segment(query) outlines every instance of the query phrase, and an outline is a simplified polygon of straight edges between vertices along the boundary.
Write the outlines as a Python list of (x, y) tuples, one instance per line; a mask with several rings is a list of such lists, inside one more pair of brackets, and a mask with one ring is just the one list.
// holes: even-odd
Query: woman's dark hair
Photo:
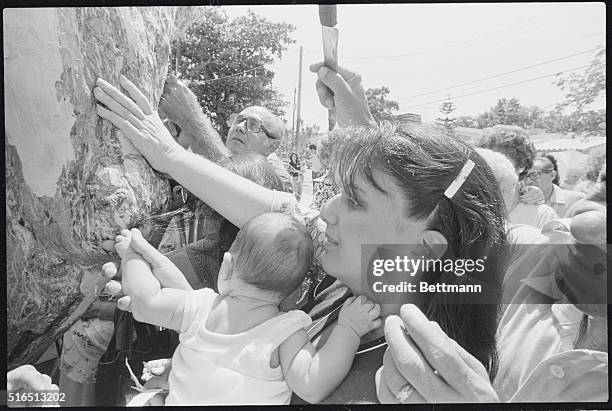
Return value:
[(552, 154), (548, 153), (543, 158), (547, 159), (551, 165), (556, 174), (554, 179), (552, 181), (553, 184), (558, 185), (560, 180), (557, 161), (555, 157)]
[[(490, 168), (474, 149), (457, 139), (432, 128), (417, 126), (397, 129), (394, 125), (384, 122), (373, 128), (340, 131), (352, 136), (344, 142), (340, 155), (335, 156), (334, 162), (344, 194), (356, 201), (354, 178), (364, 178), (380, 191), (385, 192), (373, 176), (374, 169), (392, 177), (406, 200), (405, 216), (410, 218), (427, 219), (429, 229), (438, 231), (448, 240), (447, 252), (440, 259), (486, 259), (484, 271), (457, 276), (452, 272), (428, 271), (426, 278), (432, 282), (460, 285), (481, 284), (483, 292), (487, 294), (487, 304), (468, 302), (457, 293), (443, 293), (431, 294), (431, 299), (420, 301), (420, 307), (430, 320), (436, 321), (447, 334), (483, 363), (493, 379), (497, 369), (497, 357), (495, 337), (501, 296), (501, 285), (505, 270), (506, 256), (505, 208), (500, 191)], [(455, 195), (449, 199), (443, 194), (469, 159), (475, 163), (475, 167)]]
[(510, 158), (513, 162), (515, 167), (525, 172), (532, 168), (534, 159), (536, 155), (535, 147), (526, 131), (522, 128), (517, 126), (503, 125), (499, 125), (484, 129), (483, 135), (477, 143), (477, 146), (499, 152)]
[(298, 161), (298, 157), (297, 153), (291, 153), (289, 157), (290, 161), (294, 163), (296, 163)]

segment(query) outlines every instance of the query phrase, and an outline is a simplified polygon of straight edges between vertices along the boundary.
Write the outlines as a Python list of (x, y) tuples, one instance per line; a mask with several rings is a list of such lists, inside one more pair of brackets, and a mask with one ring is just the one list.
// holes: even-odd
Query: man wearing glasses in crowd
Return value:
[(568, 209), (577, 201), (585, 197), (585, 194), (579, 192), (561, 189), (558, 185), (560, 178), (557, 165), (556, 160), (551, 154), (544, 156), (535, 158), (532, 167), (526, 174), (526, 183), (530, 185), (539, 187), (543, 192), (545, 203), (554, 209), (559, 217), (564, 217)]
[(283, 163), (275, 152), (278, 147), (285, 132), (284, 122), (265, 108), (260, 106), (247, 107), (238, 114), (232, 114), (228, 120), (230, 129), (224, 146), (219, 135), (203, 112), (194, 93), (182, 82), (173, 76), (169, 76), (166, 81), (163, 94), (159, 104), (159, 111), (169, 120), (180, 128), (180, 132), (175, 133), (179, 143), (194, 152), (200, 154), (213, 161), (217, 162), (231, 155), (249, 152), (257, 153), (265, 156), (283, 182), (283, 189), (288, 192), (292, 192), (292, 184), (291, 179)]

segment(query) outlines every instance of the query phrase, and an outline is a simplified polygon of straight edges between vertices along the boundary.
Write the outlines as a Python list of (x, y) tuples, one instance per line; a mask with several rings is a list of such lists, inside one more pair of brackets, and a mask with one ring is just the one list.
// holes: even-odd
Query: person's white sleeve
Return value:
[(299, 204), (296, 199), (294, 195), (290, 193), (273, 190), (273, 200), (270, 208), (270, 212), (279, 212), (289, 214), (294, 216), (297, 218), (301, 218), (301, 213), (299, 208)]
[(537, 214), (536, 225), (540, 230), (544, 227), (547, 222), (554, 220), (558, 220), (559, 218), (557, 214), (554, 209), (549, 206), (545, 204), (540, 204), (537, 209)]

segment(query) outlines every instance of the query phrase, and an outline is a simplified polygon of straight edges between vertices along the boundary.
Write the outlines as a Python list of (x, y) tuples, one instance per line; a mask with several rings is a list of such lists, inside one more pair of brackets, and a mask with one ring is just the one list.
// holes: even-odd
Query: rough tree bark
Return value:
[(8, 368), (36, 360), (52, 342), (78, 318), (97, 297), (100, 287), (98, 270), (113, 254), (110, 242), (121, 228), (129, 227), (142, 216), (163, 211), (170, 197), (169, 182), (151, 169), (147, 163), (112, 125), (96, 115), (92, 90), (98, 77), (117, 85), (120, 73), (126, 75), (154, 102), (159, 102), (168, 68), (171, 40), (181, 33), (198, 12), (192, 8), (178, 7), (108, 8), (4, 9), (6, 207)]

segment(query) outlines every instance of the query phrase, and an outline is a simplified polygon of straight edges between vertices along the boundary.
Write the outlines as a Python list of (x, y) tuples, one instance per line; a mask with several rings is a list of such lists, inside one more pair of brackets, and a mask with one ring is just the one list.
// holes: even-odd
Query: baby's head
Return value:
[[(304, 225), (294, 217), (280, 213), (267, 213), (254, 217), (243, 226), (229, 250), (230, 258), (226, 253), (219, 277), (219, 290), (223, 295), (231, 291), (230, 279), (235, 276), (243, 283), (253, 286), (262, 291), (272, 293), (281, 299), (287, 296), (301, 284), (310, 266), (313, 256), (313, 243)], [(233, 284), (239, 283), (234, 280)]]

